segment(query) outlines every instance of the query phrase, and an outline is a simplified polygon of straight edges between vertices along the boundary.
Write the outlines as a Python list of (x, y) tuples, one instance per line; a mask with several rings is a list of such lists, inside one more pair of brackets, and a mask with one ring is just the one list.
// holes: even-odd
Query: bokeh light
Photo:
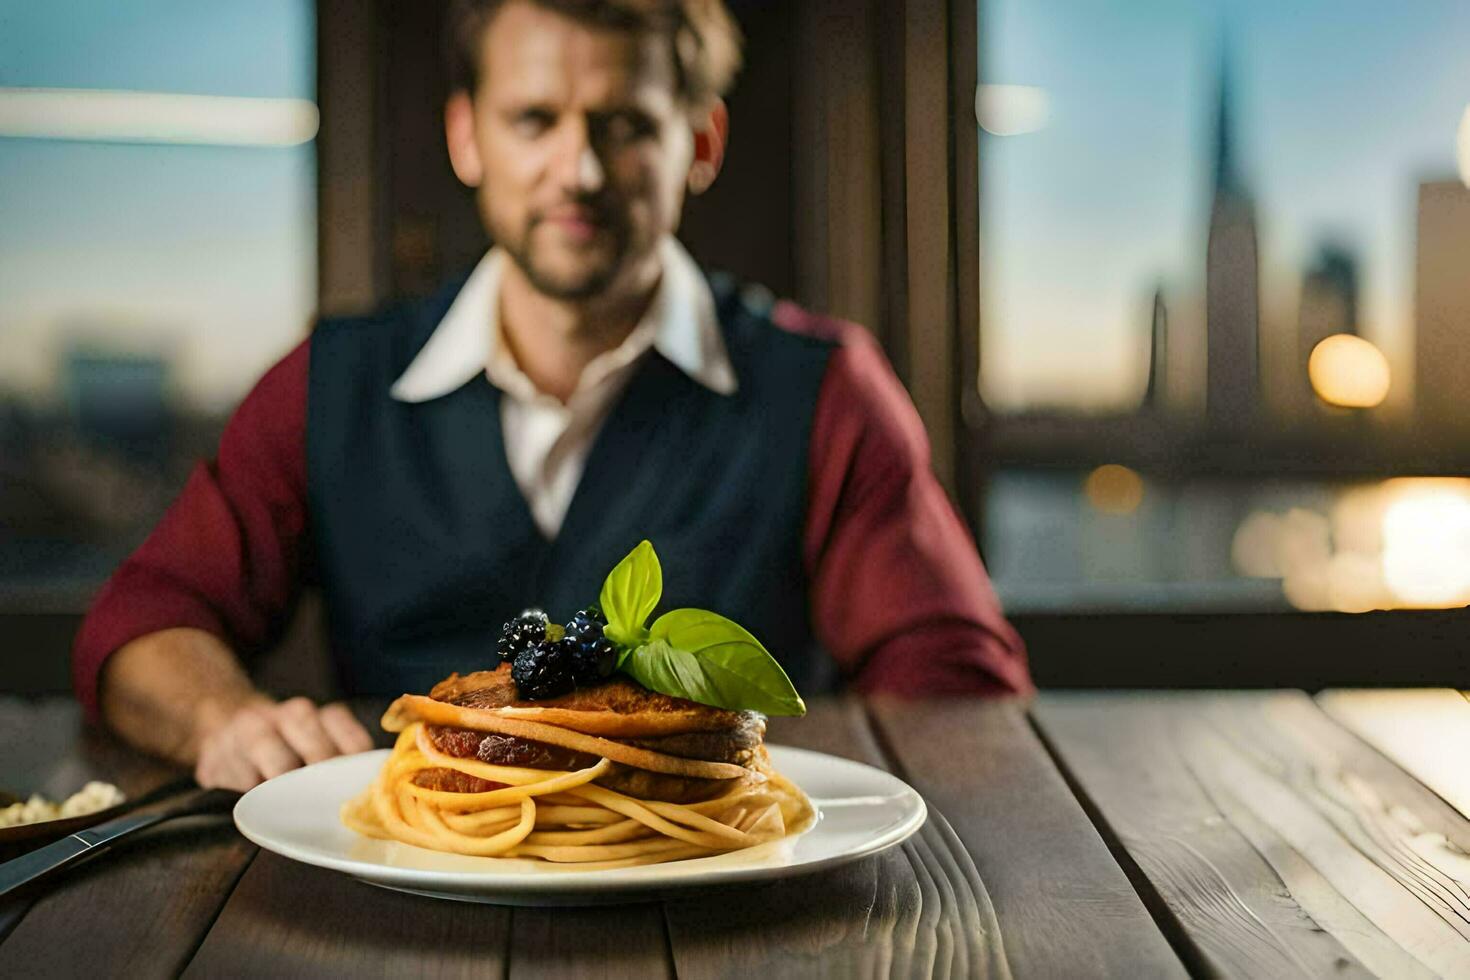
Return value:
[(1277, 514), (1267, 511), (1253, 511), (1237, 529), (1232, 539), (1232, 563), (1237, 572), (1243, 576), (1255, 578), (1282, 578), (1286, 574), (1280, 559), (1280, 543), (1284, 533), (1283, 519)]
[(1382, 518), (1384, 580), (1401, 605), (1419, 607), (1456, 607), (1470, 604), (1470, 480), (1454, 479), (1391, 480), (1388, 487), (1391, 498)]
[(1451, 608), (1470, 605), (1470, 478), (1400, 478), (1350, 489), (1332, 505), (1330, 518), (1312, 509), (1297, 507), (1284, 513), (1254, 510), (1237, 528), (1232, 545), (1233, 564), (1241, 575), (1281, 579), (1284, 598), (1297, 610), (1358, 612), (1399, 608)]
[(1458, 142), (1458, 159), (1461, 178), (1466, 185), (1470, 188), (1470, 106), (1467, 106), (1459, 127)]
[(318, 106), (305, 99), (261, 98), (151, 92), (74, 89), (0, 88), (0, 137), (116, 142), (288, 147), (310, 142), (319, 130)]
[(1372, 408), (1382, 403), (1388, 393), (1390, 385), (1390, 371), (1387, 359), (1377, 347), (1363, 338), (1348, 334), (1338, 334), (1325, 338), (1311, 352), (1308, 368), (1310, 382), (1318, 397), (1329, 404), (1352, 408)]
[(1333, 503), (1330, 514), (1333, 539), (1337, 549), (1378, 556), (1383, 550), (1382, 530), (1383, 514), (1389, 502), (1386, 485), (1381, 481), (1349, 488)]
[(1279, 564), (1283, 572), (1283, 592), (1290, 603), (1297, 608), (1307, 610), (1327, 610), (1332, 608), (1329, 572), (1333, 555), (1330, 521), (1323, 515), (1307, 508), (1298, 507), (1290, 509), (1283, 517), (1277, 549)]
[(1087, 477), (1084, 484), (1084, 492), (1090, 504), (1103, 513), (1121, 515), (1135, 512), (1141, 503), (1144, 495), (1144, 484), (1140, 475), (1127, 467), (1116, 464), (1105, 464), (1094, 469)]
[(1050, 98), (1046, 90), (1035, 86), (996, 84), (983, 84), (977, 87), (975, 107), (977, 122), (984, 131), (994, 136), (1015, 136), (1035, 132), (1045, 127), (1050, 119)]
[(1353, 551), (1337, 551), (1328, 561), (1326, 567), (1326, 608), (1340, 612), (1361, 613), (1384, 607), (1388, 604), (1385, 600), (1382, 562), (1377, 557)]

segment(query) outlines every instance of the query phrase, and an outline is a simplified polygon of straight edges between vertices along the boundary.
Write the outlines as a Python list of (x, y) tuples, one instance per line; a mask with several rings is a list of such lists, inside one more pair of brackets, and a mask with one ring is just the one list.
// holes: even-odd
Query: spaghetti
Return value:
[[(405, 724), (385, 765), (369, 788), (342, 807), (341, 818), (346, 826), (364, 835), (467, 855), (537, 859), (589, 869), (626, 867), (696, 857), (749, 847), (807, 829), (816, 815), (802, 791), (777, 773), (739, 769), (743, 775), (728, 780), (730, 786), (709, 800), (684, 804), (638, 799), (593, 783), (611, 769), (614, 761), (604, 754), (595, 764), (575, 771), (556, 771), (498, 765), (448, 755), (435, 748), (420, 720)], [(454, 792), (422, 785), (414, 777), (428, 770), (449, 770), (499, 786), (478, 792)]]

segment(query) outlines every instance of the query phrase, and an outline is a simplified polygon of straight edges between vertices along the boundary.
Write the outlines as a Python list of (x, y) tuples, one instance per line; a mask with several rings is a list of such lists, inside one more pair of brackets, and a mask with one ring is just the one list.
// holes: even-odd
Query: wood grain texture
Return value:
[[(201, 945), (187, 973), (192, 976), (403, 976), (462, 977), (505, 974), (510, 976), (655, 977), (669, 973), (663, 917), (657, 904), (585, 909), (513, 909), (437, 900), (378, 888), (333, 872), (298, 864), (264, 852), (243, 878)], [(376, 723), (387, 703), (369, 699), (352, 703), (354, 712), (382, 743), (385, 737)]]
[[(255, 851), (239, 837), (226, 816), (183, 819), (139, 834), (101, 857), (68, 872), (54, 883), (45, 883), (9, 899), (0, 910), (0, 963), (20, 975), (77, 976), (103, 968), (139, 976), (172, 975), (182, 968)], [(69, 699), (18, 700), (0, 698), (0, 785), (22, 793), (38, 792), (61, 799), (94, 778), (112, 782), (133, 798), (179, 776), (179, 771), (130, 750), (102, 732), (81, 726), (79, 707)]]
[(1388, 691), (1336, 690), (1320, 692), (1314, 700), (1325, 713), (1399, 765), (1470, 819), (1470, 695), (1450, 688)]
[[(506, 974), (509, 966), (510, 909), (439, 900), (379, 888), (331, 871), (302, 864), (262, 851), (244, 874), (200, 944), (186, 972), (190, 976), (389, 976), (462, 977)], [(348, 705), (382, 748), (392, 740), (377, 724), (389, 699), (366, 697)]]
[[(699, 893), (665, 903), (675, 966), (680, 977), (819, 976), (871, 976), (1010, 977), (1010, 972), (990, 898), (962, 844), (940, 812), (931, 809), (928, 824), (903, 846), (841, 868), (760, 886)], [(859, 704), (851, 702), (816, 702), (804, 719), (773, 719), (768, 741), (817, 750), (881, 766), (883, 759)]]
[(242, 878), (203, 941), (184, 976), (357, 977), (414, 976), (440, 978), (499, 976), (505, 972), (511, 910), (493, 906), (438, 900), (374, 887), (341, 874), (293, 862), (263, 851)]
[(21, 920), (30, 907), (31, 901), (28, 897), (21, 895), (14, 895), (0, 901), (0, 943), (4, 940)]
[(41, 895), (0, 946), (0, 961), (9, 975), (36, 977), (81, 977), (95, 975), (140, 977), (175, 976), (183, 968), (255, 851), (236, 831), (227, 816), (182, 818), (139, 834), (109, 852), (69, 872)]
[(1247, 838), (1225, 818), (1193, 775), (1177, 741), (1177, 729), (1188, 721), (1190, 699), (1043, 695), (1032, 712), (1064, 763), (1188, 933), (1198, 952), (1216, 969), (1239, 976), (1370, 975), (1348, 950), (1305, 913)]
[(632, 979), (674, 976), (661, 906), (656, 903), (616, 906), (543, 909), (515, 908), (511, 915), (510, 978), (589, 978), (625, 978)]
[(1132, 976), (1162, 977), (1185, 976), (1184, 967), (1041, 745), (1016, 703), (955, 700), (911, 703), (874, 700), (871, 705), (879, 734), (896, 758), (899, 773), (949, 818), (992, 898), (1010, 964), (1017, 977)]
[(1231, 976), (1371, 975), (1413, 977), (1470, 975), (1470, 824), (1406, 773), (1333, 723), (1304, 695), (1294, 692), (1225, 694), (1045, 695), (1034, 714), (1070, 771), (1175, 915), (1209, 966)]

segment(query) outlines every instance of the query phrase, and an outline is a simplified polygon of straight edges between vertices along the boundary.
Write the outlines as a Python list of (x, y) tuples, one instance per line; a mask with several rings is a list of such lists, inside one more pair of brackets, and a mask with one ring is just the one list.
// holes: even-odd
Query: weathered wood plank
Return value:
[(625, 978), (635, 980), (673, 975), (662, 910), (657, 903), (616, 906), (542, 909), (515, 908), (511, 915), (510, 976), (532, 978)]
[(1470, 695), (1448, 689), (1384, 691), (1323, 691), (1314, 700), (1330, 717), (1384, 754), (1470, 819)]
[(1230, 975), (1272, 977), (1334, 974), (1363, 976), (1370, 975), (1339, 941), (1320, 929), (1291, 896), (1268, 862), (1255, 851), (1249, 839), (1226, 819), (1190, 771), (1179, 728), (1189, 723), (1191, 699), (1120, 695), (1042, 695), (1032, 713), (1063, 762), (1187, 932), (1199, 952), (1216, 969)]
[[(1259, 732), (1270, 723), (1273, 739), (1289, 740), (1302, 763), (1286, 770), (1292, 786), (1302, 788), (1351, 851), (1351, 860), (1324, 853), (1323, 857), (1336, 872), (1329, 879), (1394, 939), (1441, 975), (1470, 975), (1470, 848), (1470, 821), (1411, 775), (1332, 720), (1304, 696), (1290, 696), (1261, 703), (1262, 718), (1243, 721), (1247, 731)], [(1347, 890), (1358, 874), (1380, 886), (1360, 895)], [(1366, 873), (1359, 863), (1366, 863), (1375, 871)]]
[(21, 920), (30, 907), (31, 901), (24, 896), (12, 896), (0, 901), (0, 943), (4, 940)]
[[(457, 977), (504, 975), (508, 971), (511, 910), (494, 906), (438, 900), (375, 887), (335, 872), (294, 862), (269, 852), (262, 852), (244, 875), (203, 940), (187, 970), (188, 976), (394, 976)], [(377, 724), (387, 703), (386, 699), (362, 699), (349, 706), (382, 748), (392, 740)]]
[[(105, 969), (141, 976), (174, 975), (182, 968), (255, 850), (237, 835), (227, 817), (211, 816), (177, 821), (143, 833), (92, 861), (9, 901), (0, 914), (0, 961), (17, 974), (77, 976)], [(29, 701), (0, 700), (0, 785), (25, 793), (40, 792), (53, 798), (65, 797), (93, 778), (114, 782), (130, 796), (138, 796), (181, 774), (177, 771), (126, 748), (104, 733), (82, 728), (78, 707), (68, 699)]]
[(256, 849), (238, 835), (227, 815), (184, 818), (140, 834), (111, 851), (71, 871), (41, 896), (0, 946), (0, 961), (9, 975), (72, 977), (107, 975), (147, 977), (178, 975)]
[[(929, 824), (902, 847), (838, 869), (760, 886), (691, 894), (665, 903), (675, 965), (681, 977), (744, 977), (764, 975), (1010, 977), (998, 923), (986, 889), (959, 840), (940, 812), (931, 809)], [(881, 766), (884, 761), (859, 703), (817, 702), (804, 719), (772, 719), (769, 742), (809, 748)]]
[[(298, 864), (265, 852), (243, 878), (189, 966), (189, 975), (382, 976), (419, 975), (441, 977), (494, 975), (531, 976), (649, 977), (668, 974), (668, 955), (661, 909), (655, 904), (577, 909), (505, 908), (437, 900), (380, 889), (336, 873)], [(351, 707), (382, 745), (387, 739), (376, 725), (386, 702), (362, 700)]]
[(497, 976), (505, 974), (511, 910), (493, 906), (438, 900), (378, 888), (331, 871), (301, 864), (262, 851), (233, 892), (189, 965), (185, 976), (358, 977), (418, 976), (439, 978)]
[(993, 900), (1008, 959), (1017, 976), (1184, 976), (1184, 967), (1015, 704), (955, 700), (920, 703), (874, 700), (871, 705), (879, 734), (895, 755), (898, 772), (948, 816)]
[[(1470, 824), (1409, 776), (1328, 719), (1301, 693), (1047, 695), (1035, 710), (1043, 730), (1212, 966), (1234, 975), (1278, 976), (1338, 972), (1395, 976), (1470, 975), (1470, 876), (1463, 848), (1470, 844)], [(1214, 876), (1208, 889), (1198, 879), (1207, 865)]]

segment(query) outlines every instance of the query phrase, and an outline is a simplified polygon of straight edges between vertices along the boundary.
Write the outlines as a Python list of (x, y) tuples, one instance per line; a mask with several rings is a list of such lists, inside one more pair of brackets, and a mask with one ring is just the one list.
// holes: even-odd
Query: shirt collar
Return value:
[[(483, 371), (492, 383), (516, 397), (528, 400), (537, 394), (504, 347), (499, 319), (499, 290), (508, 254), (494, 247), (479, 262), (426, 343), (390, 389), (394, 400), (420, 403), (452, 393)], [(633, 361), (651, 346), (696, 382), (719, 394), (731, 395), (739, 388), (716, 315), (714, 299), (704, 275), (680, 243), (669, 235), (658, 246), (663, 267), (659, 285), (642, 320), (620, 347), (599, 356), (587, 368), (603, 376)]]

